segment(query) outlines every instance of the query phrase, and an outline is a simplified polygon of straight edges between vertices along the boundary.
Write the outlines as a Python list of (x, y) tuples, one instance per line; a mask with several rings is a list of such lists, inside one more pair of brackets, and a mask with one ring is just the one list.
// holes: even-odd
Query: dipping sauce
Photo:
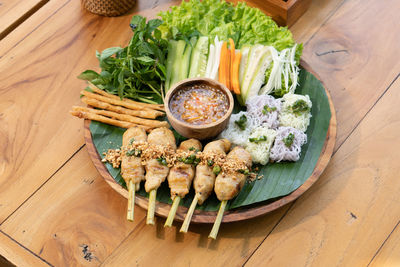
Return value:
[(184, 122), (196, 125), (202, 125), (211, 123), (216, 121), (224, 116), (228, 110), (229, 104), (227, 96), (221, 91), (206, 84), (193, 84), (185, 87), (176, 92), (171, 98), (169, 106), (170, 106), (170, 110), (174, 117)]

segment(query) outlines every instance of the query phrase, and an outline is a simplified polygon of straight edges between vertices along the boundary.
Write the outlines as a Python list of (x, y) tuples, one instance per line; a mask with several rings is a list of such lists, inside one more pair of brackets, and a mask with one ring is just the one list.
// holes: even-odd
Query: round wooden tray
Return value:
[[(331, 157), (334, 148), (336, 137), (336, 119), (335, 110), (328, 90), (317, 74), (313, 71), (307, 63), (302, 60), (301, 65), (304, 69), (313, 74), (323, 85), (329, 101), (331, 114), (330, 124), (327, 133), (326, 139), (317, 163), (310, 177), (297, 189), (291, 193), (272, 202), (268, 201), (262, 202), (239, 208), (226, 211), (223, 218), (222, 222), (231, 222), (244, 220), (265, 214), (285, 205), (295, 200), (314, 184), (326, 167)], [(117, 183), (109, 173), (101, 159), (93, 142), (91, 133), (89, 128), (91, 120), (85, 120), (84, 125), (84, 131), (85, 141), (91, 158), (96, 168), (108, 184), (115, 190), (127, 199), (128, 195), (127, 190)], [(196, 210), (193, 215), (191, 223), (214, 223), (217, 212), (204, 211)], [(155, 212), (158, 215), (165, 218), (167, 217), (171, 206), (165, 203), (157, 202)], [(148, 199), (142, 196), (136, 194), (135, 204), (147, 210), (148, 203)], [(180, 206), (177, 210), (175, 220), (179, 221), (183, 221), (187, 212), (187, 207)]]

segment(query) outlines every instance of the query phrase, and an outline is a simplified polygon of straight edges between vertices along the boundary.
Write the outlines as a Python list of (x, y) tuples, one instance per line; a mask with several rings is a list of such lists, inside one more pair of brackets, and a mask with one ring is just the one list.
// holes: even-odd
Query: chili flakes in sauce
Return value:
[(216, 121), (225, 115), (229, 107), (228, 99), (226, 95), (221, 91), (208, 85), (202, 84), (201, 85), (195, 84), (183, 88), (177, 91), (172, 97), (170, 101), (170, 110), (174, 117), (184, 122), (196, 125), (202, 125), (211, 123)]

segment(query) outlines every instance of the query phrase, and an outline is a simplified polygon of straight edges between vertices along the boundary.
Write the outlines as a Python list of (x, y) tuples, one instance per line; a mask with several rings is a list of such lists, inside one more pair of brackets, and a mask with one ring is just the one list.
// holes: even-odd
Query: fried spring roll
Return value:
[(141, 127), (147, 131), (151, 129), (151, 127), (139, 125), (129, 122), (116, 120), (100, 115), (84, 111), (73, 110), (69, 113), (76, 117), (81, 118), (97, 121), (107, 124), (108, 124), (127, 129), (131, 127), (137, 126)]
[(104, 96), (110, 98), (133, 104), (142, 106), (144, 108), (154, 109), (162, 111), (164, 111), (164, 105), (160, 104), (152, 104), (134, 101), (130, 99), (125, 98), (121, 100), (120, 97), (106, 92), (106, 91), (100, 89), (91, 83), (89, 83), (89, 87), (96, 93)]
[(100, 101), (115, 105), (123, 106), (124, 107), (135, 110), (153, 110), (155, 109), (148, 108), (136, 103), (126, 102), (128, 101), (123, 101), (119, 99), (110, 98), (105, 96), (94, 93), (84, 90), (83, 90), (79, 93), (89, 98), (100, 100)]
[(167, 121), (162, 121), (145, 119), (136, 117), (130, 115), (122, 114), (110, 111), (98, 109), (93, 109), (84, 107), (76, 106), (72, 106), (73, 110), (101, 115), (109, 117), (112, 119), (134, 123), (134, 124), (147, 126), (151, 128), (164, 127), (169, 127), (169, 125)]
[(155, 110), (134, 110), (125, 108), (120, 106), (116, 106), (102, 101), (84, 96), (81, 99), (82, 102), (93, 107), (94, 107), (107, 110), (116, 112), (122, 114), (123, 114), (140, 117), (143, 118), (154, 119), (160, 116), (163, 116), (164, 114), (163, 112)]

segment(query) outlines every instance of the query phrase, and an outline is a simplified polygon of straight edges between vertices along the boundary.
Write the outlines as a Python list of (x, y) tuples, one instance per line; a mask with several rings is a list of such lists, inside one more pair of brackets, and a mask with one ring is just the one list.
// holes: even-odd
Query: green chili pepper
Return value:
[(283, 139), (283, 143), (284, 141), (285, 146), (290, 147), (291, 147), (294, 141), (294, 137), (295, 137), (293, 133), (289, 133), (289, 135)]
[(247, 117), (244, 115), (243, 115), (239, 118), (240, 119), (234, 122), (241, 130), (245, 130), (246, 125), (247, 121)]
[(263, 141), (266, 141), (267, 139), (267, 137), (263, 135), (263, 136), (253, 138), (249, 138), (249, 141), (257, 144)]
[(213, 172), (216, 176), (217, 175), (221, 172), (221, 167), (219, 165), (215, 165), (213, 168)]

